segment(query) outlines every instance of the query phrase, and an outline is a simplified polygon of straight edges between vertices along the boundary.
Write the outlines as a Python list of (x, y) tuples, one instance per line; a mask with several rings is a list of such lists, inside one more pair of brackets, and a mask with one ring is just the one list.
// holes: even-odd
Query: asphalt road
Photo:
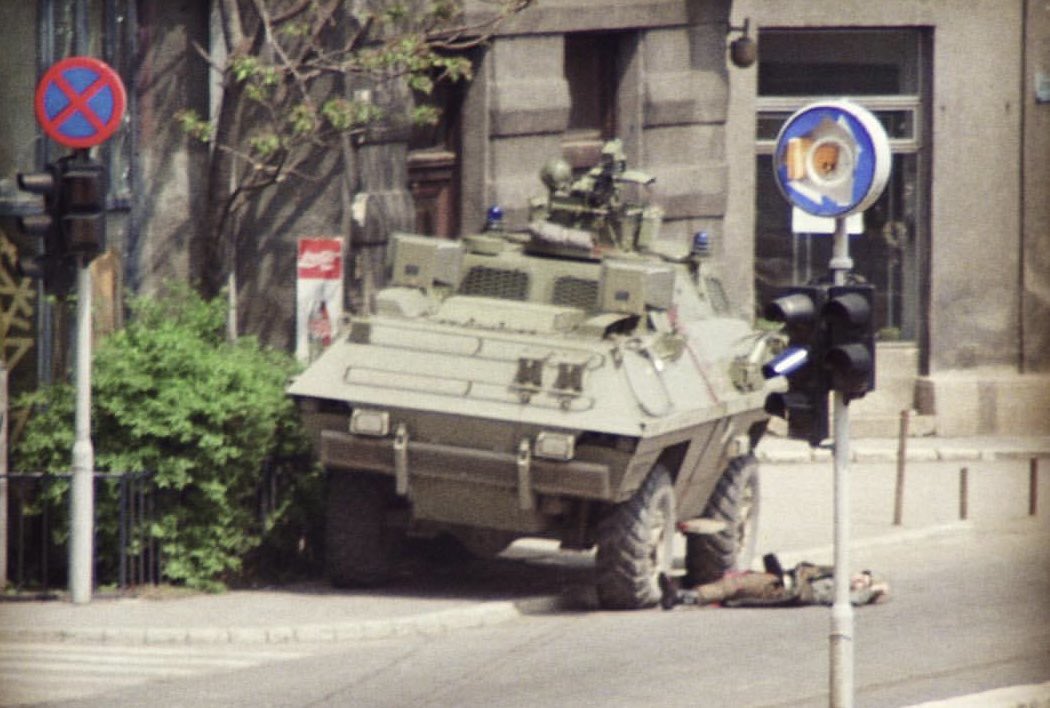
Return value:
[[(349, 644), (299, 645), (287, 656), (265, 654), (239, 665), (201, 667), (187, 675), (159, 675), (142, 684), (51, 705), (72, 706), (479, 706), (827, 706), (829, 610), (822, 608), (747, 610), (678, 608), (674, 611), (602, 612), (588, 609), (583, 598), (579, 606), (547, 614), (526, 616), (507, 624), (431, 637), (411, 636)], [(1050, 526), (1042, 519), (1013, 518), (905, 543), (855, 548), (855, 564), (882, 572), (892, 581), (894, 597), (888, 604), (857, 609), (854, 640), (858, 706), (900, 706), (1005, 686), (1050, 681)], [(153, 647), (138, 647), (128, 652), (149, 652)]]

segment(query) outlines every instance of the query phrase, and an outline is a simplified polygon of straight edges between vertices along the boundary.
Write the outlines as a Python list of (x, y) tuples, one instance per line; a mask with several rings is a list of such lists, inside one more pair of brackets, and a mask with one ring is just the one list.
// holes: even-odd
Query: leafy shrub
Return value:
[[(161, 549), (162, 575), (170, 581), (200, 588), (217, 588), (239, 571), (245, 558), (289, 512), (287, 502), (273, 509), (266, 528), (259, 520), (259, 490), (264, 467), (279, 471), (299, 467), (289, 479), (308, 483), (318, 475), (310, 469), (306, 442), (294, 406), (283, 391), (295, 364), (287, 354), (262, 347), (252, 338), (225, 342), (225, 300), (204, 301), (186, 286), (173, 286), (164, 297), (133, 299), (128, 327), (101, 342), (94, 357), (92, 388), (92, 430), (96, 471), (153, 472), (160, 502), (149, 534)], [(68, 470), (73, 442), (74, 396), (70, 384), (60, 384), (22, 396), (19, 406), (30, 406), (34, 412), (14, 453), (18, 469)], [(115, 509), (96, 506), (100, 534), (116, 534)]]

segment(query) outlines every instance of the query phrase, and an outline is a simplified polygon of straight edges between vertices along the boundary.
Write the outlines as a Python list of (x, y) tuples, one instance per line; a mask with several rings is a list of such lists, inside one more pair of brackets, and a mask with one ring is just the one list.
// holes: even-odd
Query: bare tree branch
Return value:
[(225, 50), (217, 55), (194, 43), (191, 50), (222, 76), (222, 96), (210, 125), (191, 111), (184, 112), (183, 124), (191, 134), (211, 142), (206, 192), (208, 232), (201, 235), (202, 266), (216, 269), (202, 279), (213, 292), (235, 265), (240, 214), (265, 190), (292, 178), (312, 182), (327, 178), (313, 170), (319, 151), (330, 150), (345, 157), (352, 139), (378, 120), (410, 121), (409, 106), (398, 108), (398, 115), (384, 114), (382, 106), (350, 99), (346, 91), (359, 85), (399, 84), (425, 97), (436, 83), (470, 78), (472, 66), (462, 53), (487, 42), (506, 19), (530, 6), (534, 0), (493, 0), (491, 14), (484, 17), (465, 13), (461, 1), (447, 0), (217, 0)]
[(287, 22), (295, 18), (307, 10), (315, 0), (300, 0), (297, 4), (272, 19), (272, 26), (278, 26)]
[(219, 5), (222, 21), (222, 27), (228, 52), (232, 54), (242, 49), (246, 40), (243, 22), (241, 16), (238, 0), (220, 0)]

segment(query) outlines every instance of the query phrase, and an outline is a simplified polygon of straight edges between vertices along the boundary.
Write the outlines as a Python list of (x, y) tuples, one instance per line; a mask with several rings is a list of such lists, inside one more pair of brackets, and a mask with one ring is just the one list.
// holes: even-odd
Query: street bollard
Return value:
[(1036, 516), (1038, 512), (1038, 458), (1034, 457), (1030, 459), (1029, 472), (1029, 516)]
[(905, 469), (907, 454), (907, 442), (909, 426), (910, 411), (906, 409), (901, 411), (900, 417), (899, 436), (897, 458), (897, 472), (895, 490), (893, 526), (902, 526), (903, 504), (903, 491), (905, 476)]
[(960, 469), (959, 482), (959, 518), (965, 521), (968, 517), (968, 468), (964, 467)]

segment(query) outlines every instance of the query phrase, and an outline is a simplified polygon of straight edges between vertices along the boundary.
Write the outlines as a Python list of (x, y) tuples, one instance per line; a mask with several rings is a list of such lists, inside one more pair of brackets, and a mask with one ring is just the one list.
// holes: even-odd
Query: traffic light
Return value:
[(61, 227), (64, 237), (64, 244), (67, 251), (81, 258), (82, 263), (86, 263), (100, 253), (104, 247), (105, 237), (105, 204), (106, 188), (104, 167), (98, 161), (73, 157), (60, 160), (62, 174), (60, 182), (59, 207), (61, 214)]
[(827, 342), (827, 335), (822, 318), (822, 312), (828, 297), (828, 286), (824, 285), (792, 287), (766, 306), (764, 316), (770, 320), (783, 323), (789, 341), (782, 353), (762, 367), (765, 378), (784, 376), (788, 382), (788, 391), (769, 393), (765, 405), (765, 411), (788, 421), (788, 437), (795, 439), (805, 439), (814, 447), (829, 436), (828, 398), (829, 384), (823, 365)]
[(43, 197), (43, 213), (21, 217), (19, 226), (31, 242), (22, 244), (22, 252), (31, 251), (35, 254), (19, 260), (22, 276), (43, 279), (45, 292), (61, 297), (68, 295), (75, 285), (77, 266), (84, 266), (102, 251), (105, 241), (105, 203), (106, 189), (105, 172), (102, 164), (81, 154), (75, 154), (62, 158), (38, 173), (19, 173), (17, 182), (20, 189)]
[(28, 237), (20, 244), (19, 273), (22, 277), (42, 279), (46, 292), (61, 297), (70, 294), (76, 279), (76, 263), (66, 252), (61, 225), (60, 191), (61, 187), (61, 168), (57, 165), (48, 165), (44, 171), (35, 173), (18, 173), (16, 182), (21, 190), (43, 196), (43, 212), (19, 218), (19, 228)]
[(830, 286), (827, 301), (822, 310), (822, 316), (826, 324), (829, 344), (825, 359), (825, 367), (829, 373), (832, 389), (845, 395), (847, 401), (862, 397), (875, 386), (875, 347), (873, 310), (874, 286), (869, 284)]

